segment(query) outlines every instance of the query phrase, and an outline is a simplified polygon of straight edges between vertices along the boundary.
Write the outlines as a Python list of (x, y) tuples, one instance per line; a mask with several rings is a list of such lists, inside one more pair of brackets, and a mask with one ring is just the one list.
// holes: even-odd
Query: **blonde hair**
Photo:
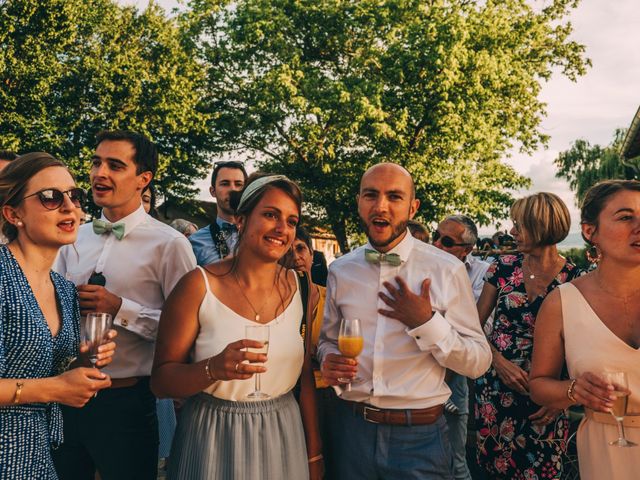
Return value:
[(510, 215), (516, 225), (516, 229), (522, 229), (530, 242), (535, 246), (548, 246), (557, 244), (568, 235), (571, 223), (569, 211), (565, 204), (557, 195), (547, 192), (540, 192), (515, 201), (511, 208)]

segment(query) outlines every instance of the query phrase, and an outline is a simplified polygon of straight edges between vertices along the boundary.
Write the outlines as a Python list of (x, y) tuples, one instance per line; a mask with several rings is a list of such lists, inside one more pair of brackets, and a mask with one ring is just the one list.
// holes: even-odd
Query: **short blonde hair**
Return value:
[(547, 192), (540, 192), (515, 201), (511, 208), (510, 215), (516, 225), (516, 229), (520, 228), (524, 230), (530, 241), (535, 247), (555, 245), (567, 237), (571, 223), (570, 215), (567, 206), (557, 195)]

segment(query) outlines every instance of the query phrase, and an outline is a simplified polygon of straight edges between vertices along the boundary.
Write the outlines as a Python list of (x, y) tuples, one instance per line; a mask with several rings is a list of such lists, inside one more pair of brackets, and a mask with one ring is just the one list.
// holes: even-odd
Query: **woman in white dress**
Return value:
[[(239, 237), (236, 255), (191, 272), (181, 280), (165, 304), (160, 323), (151, 388), (160, 397), (189, 398), (180, 415), (168, 466), (168, 478), (196, 480), (213, 478), (235, 480), (265, 478), (286, 479), (320, 478), (322, 460), (316, 435), (307, 435), (306, 442), (299, 408), (292, 391), (301, 377), (301, 396), (313, 399), (304, 405), (313, 405), (314, 388), (311, 364), (303, 366), (305, 355), (301, 326), (303, 308), (297, 274), (277, 264), (293, 244), (301, 207), (300, 188), (283, 176), (252, 175), (238, 198), (232, 197), (231, 202), (236, 211)], [(246, 338), (245, 327), (268, 324), (270, 331), (268, 355), (248, 352), (247, 348), (261, 348), (263, 343)], [(261, 373), (262, 389), (270, 398), (250, 401), (246, 398), (254, 389), (254, 376)], [(316, 420), (314, 408), (303, 409), (302, 415), (312, 423)]]
[[(608, 445), (618, 438), (618, 429), (611, 411), (617, 392), (629, 393), (627, 413), (623, 424), (627, 439), (640, 445), (640, 297), (640, 181), (610, 180), (595, 185), (586, 193), (581, 210), (582, 235), (591, 246), (591, 258), (598, 266), (594, 271), (561, 286), (547, 297), (539, 313), (536, 325), (530, 385), (531, 397), (536, 403), (557, 408), (566, 408), (573, 404), (583, 404), (586, 414), (578, 429), (577, 441), (581, 480), (600, 480), (604, 479), (627, 480), (637, 479), (640, 474), (640, 446), (629, 448)], [(603, 372), (622, 372), (628, 375), (628, 388), (605, 380)], [(570, 379), (560, 380), (561, 371), (566, 360)]]

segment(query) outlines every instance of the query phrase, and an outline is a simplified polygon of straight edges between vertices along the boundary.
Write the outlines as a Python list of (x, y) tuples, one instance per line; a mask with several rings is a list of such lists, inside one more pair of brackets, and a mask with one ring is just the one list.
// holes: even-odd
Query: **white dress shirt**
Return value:
[[(335, 260), (329, 268), (324, 320), (318, 350), (321, 361), (330, 353), (339, 353), (337, 342), (341, 318), (360, 318), (365, 347), (358, 359), (358, 373), (350, 392), (336, 386), (337, 393), (344, 399), (370, 404), (382, 408), (425, 408), (443, 403), (450, 397), (450, 390), (444, 382), (445, 369), (449, 368), (463, 375), (475, 378), (483, 374), (490, 366), (491, 352), (481, 328), (468, 276), (464, 264), (455, 257), (433, 246), (416, 240), (408, 232), (402, 241), (388, 253), (396, 253), (403, 259), (400, 266), (368, 263), (364, 258), (365, 248), (373, 248), (369, 244)], [(378, 291), (384, 291), (383, 281), (395, 284), (394, 276), (402, 277), (412, 292), (419, 294), (424, 279), (431, 278), (430, 295), (434, 315), (429, 321), (414, 329), (410, 329), (401, 322), (378, 313), (378, 308), (389, 309), (378, 296)]]
[(483, 289), (485, 281), (484, 276), (490, 266), (490, 263), (482, 260), (478, 257), (470, 254), (465, 257), (464, 263), (470, 280), (475, 301), (477, 302)]
[[(77, 243), (61, 248), (54, 269), (77, 285), (86, 284), (94, 271), (103, 274), (106, 279), (106, 289), (122, 298), (122, 305), (113, 322), (118, 333), (116, 353), (111, 364), (103, 370), (114, 378), (150, 375), (160, 314), (163, 303), (182, 276), (195, 268), (196, 262), (189, 242), (182, 234), (147, 214), (142, 207), (116, 223), (125, 223), (125, 235), (120, 241), (111, 233), (99, 235), (95, 234), (91, 223), (80, 226)], [(103, 215), (102, 220), (108, 221)]]

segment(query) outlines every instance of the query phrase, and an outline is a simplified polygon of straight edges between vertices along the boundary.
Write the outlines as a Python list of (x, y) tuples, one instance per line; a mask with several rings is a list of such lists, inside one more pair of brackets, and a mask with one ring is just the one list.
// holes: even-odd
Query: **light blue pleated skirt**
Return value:
[(168, 480), (198, 480), (202, 479), (229, 480), (305, 480), (309, 477), (304, 433), (299, 408), (292, 393), (264, 401), (240, 402), (222, 400), (201, 392), (187, 401), (180, 414), (168, 463)]

